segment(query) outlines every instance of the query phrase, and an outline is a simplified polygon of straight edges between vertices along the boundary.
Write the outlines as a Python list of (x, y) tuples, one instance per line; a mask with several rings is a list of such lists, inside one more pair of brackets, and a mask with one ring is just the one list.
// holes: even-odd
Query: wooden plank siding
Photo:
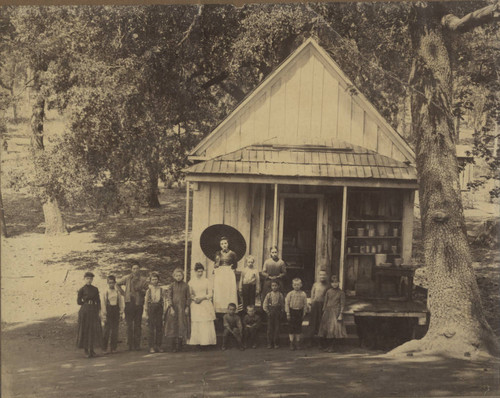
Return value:
[(203, 230), (209, 226), (209, 213), (208, 209), (210, 208), (210, 189), (211, 183), (198, 183), (198, 189), (193, 188), (192, 230), (191, 233), (192, 238), (191, 259), (191, 269), (193, 272), (195, 263), (198, 262), (202, 263), (205, 267), (206, 272), (208, 277), (208, 266), (209, 261), (203, 253), (200, 246), (200, 237)]
[(375, 119), (369, 115), (364, 111), (364, 124), (363, 143), (362, 147), (376, 151), (377, 151), (377, 129), (378, 127)]
[[(268, 257), (268, 251), (266, 247), (272, 244), (264, 242), (264, 232), (269, 230), (272, 235), (272, 220), (266, 212), (265, 205), (266, 184), (218, 183), (198, 183), (198, 188), (193, 190), (192, 239), (191, 269), (194, 269), (195, 262), (201, 262), (207, 270), (207, 277), (212, 278), (213, 264), (203, 253), (200, 246), (200, 237), (202, 233), (208, 226), (216, 224), (227, 224), (237, 229), (245, 238), (247, 245), (247, 251), (245, 256), (251, 254), (256, 258), (256, 265), (261, 270), (264, 259)], [(238, 264), (239, 271), (244, 265), (244, 257)], [(272, 216), (272, 203), (268, 207)], [(272, 194), (270, 198), (272, 202)]]
[(352, 98), (349, 92), (339, 85), (338, 90), (339, 91), (338, 96), (338, 119), (337, 136), (339, 140), (347, 142), (351, 142), (351, 128), (352, 116), (351, 112), (352, 102)]
[(269, 139), (272, 143), (273, 138), (274, 139), (285, 135), (285, 93), (285, 84), (279, 79), (275, 84), (271, 86), (270, 116), (269, 123)]
[(313, 97), (314, 59), (306, 52), (305, 64), (301, 67), (300, 90), (300, 97), (298, 117), (298, 138), (297, 143), (301, 143), (307, 142), (307, 137), (311, 136), (311, 131), (312, 109)]
[(313, 67), (312, 90), (311, 118), (311, 122), (310, 129), (311, 136), (315, 137), (315, 140), (319, 140), (322, 134), (322, 109), (324, 90), (323, 91), (324, 72), (324, 68), (316, 56), (312, 56)]
[(401, 138), (381, 117), (360, 93), (352, 94), (348, 87), (352, 87), (339, 70), (335, 70), (326, 58), (313, 45), (304, 49), (292, 59), (275, 75), (256, 89), (217, 129), (198, 146), (195, 154), (212, 158), (250, 145), (262, 143), (290, 145), (331, 145), (333, 140), (347, 142), (373, 150), (397, 160), (414, 162), (408, 146)]
[(332, 252), (333, 242), (332, 237), (333, 235), (331, 219), (331, 206), (327, 199), (323, 196), (318, 201), (317, 233), (316, 234), (317, 239), (316, 246), (316, 259), (315, 280), (318, 280), (319, 272), (322, 267), (325, 267), (328, 273), (331, 274), (330, 268), (332, 264)]
[(266, 188), (265, 202), (264, 233), (264, 247), (262, 259), (262, 264), (269, 256), (269, 249), (273, 244), (272, 240), (273, 236), (273, 223), (274, 201), (274, 192), (267, 187)]
[(323, 101), (322, 107), (321, 134), (322, 139), (337, 138), (338, 99), (339, 83), (331, 74), (324, 71)]

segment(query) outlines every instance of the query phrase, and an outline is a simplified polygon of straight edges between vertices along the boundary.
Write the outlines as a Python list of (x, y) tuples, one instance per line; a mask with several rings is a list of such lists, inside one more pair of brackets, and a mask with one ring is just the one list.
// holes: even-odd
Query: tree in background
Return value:
[(203, 75), (192, 61), (200, 53), (199, 44), (190, 38), (200, 16), (200, 8), (196, 6), (163, 7), (159, 6), (140, 7), (95, 7), (83, 9), (82, 18), (92, 21), (93, 29), (86, 33), (81, 57), (77, 66), (78, 81), (67, 94), (72, 148), (86, 158), (88, 167), (118, 189), (128, 186), (134, 198), (126, 198), (146, 203), (151, 207), (158, 207), (158, 180), (180, 179), (180, 171), (186, 163), (188, 149), (193, 145), (197, 130), (207, 124), (208, 113), (205, 108), (211, 94), (202, 88)]
[(42, 203), (45, 221), (45, 233), (49, 235), (66, 233), (66, 227), (60, 208), (60, 202), (63, 198), (63, 186), (60, 175), (53, 173), (51, 150), (47, 145), (44, 128), (45, 114), (49, 98), (57, 92), (66, 90), (71, 83), (70, 71), (68, 67), (73, 43), (69, 21), (73, 15), (71, 9), (54, 7), (11, 7), (2, 9), (2, 13), (7, 13), (12, 30), (10, 41), (7, 48), (2, 49), (6, 65), (19, 63), (26, 66), (28, 73), (28, 84), (32, 107), (31, 118), (31, 151), (32, 169), (27, 177), (32, 192), (39, 198)]

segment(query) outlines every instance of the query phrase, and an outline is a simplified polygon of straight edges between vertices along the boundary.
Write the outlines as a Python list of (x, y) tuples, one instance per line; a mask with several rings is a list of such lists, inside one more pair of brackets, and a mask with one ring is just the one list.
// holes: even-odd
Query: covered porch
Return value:
[[(377, 296), (375, 281), (375, 255), (385, 253), (387, 262), (398, 256), (403, 264), (409, 264), (411, 253), (414, 190), (416, 186), (416, 173), (414, 167), (358, 146), (343, 142), (335, 142), (330, 146), (253, 145), (231, 153), (197, 163), (188, 169), (187, 177), (193, 192), (193, 252), (191, 266), (202, 256), (197, 251), (198, 239), (204, 228), (216, 223), (228, 224), (238, 229), (248, 241), (248, 254), (254, 255), (260, 268), (268, 256), (270, 246), (277, 245), (283, 258), (287, 262), (289, 275), (302, 277), (307, 292), (317, 278), (320, 269), (326, 268), (328, 273), (338, 275), (343, 289), (350, 295)], [(357, 280), (360, 275), (366, 277), (364, 290), (361, 281)]]

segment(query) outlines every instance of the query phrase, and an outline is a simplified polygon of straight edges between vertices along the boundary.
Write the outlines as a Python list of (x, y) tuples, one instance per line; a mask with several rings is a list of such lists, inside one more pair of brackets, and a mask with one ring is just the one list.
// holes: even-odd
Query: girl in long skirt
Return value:
[(212, 302), (212, 291), (209, 280), (203, 276), (204, 272), (204, 266), (200, 263), (196, 263), (194, 268), (195, 274), (188, 284), (190, 289), (191, 299), (191, 336), (186, 344), (192, 345), (207, 346), (216, 344), (216, 337), (214, 321), (216, 318), (214, 308)]
[(85, 284), (78, 292), (77, 297), (77, 303), (81, 306), (78, 315), (78, 324), (77, 347), (84, 350), (85, 354), (89, 358), (96, 356), (94, 349), (96, 347), (102, 347), (103, 339), (100, 315), (101, 304), (98, 288), (92, 285), (94, 274), (90, 272), (86, 272), (84, 276)]
[(176, 268), (173, 272), (174, 281), (169, 287), (166, 294), (167, 308), (166, 314), (165, 335), (171, 342), (173, 353), (181, 350), (183, 342), (185, 342), (189, 339), (190, 335), (189, 306), (190, 306), (191, 298), (190, 292), (187, 283), (183, 281), (184, 274), (182, 269)]
[(237, 257), (235, 252), (229, 249), (229, 240), (225, 237), (220, 238), (220, 244), (221, 250), (217, 252), (214, 267), (214, 303), (215, 311), (219, 313), (226, 313), (229, 303), (237, 303), (237, 292), (236, 279), (234, 271), (237, 267)]
[(323, 307), (323, 312), (318, 335), (323, 338), (326, 338), (329, 342), (328, 352), (333, 352), (334, 339), (345, 338), (347, 337), (346, 330), (343, 321), (342, 313), (345, 305), (345, 294), (339, 287), (339, 282), (337, 276), (333, 275), (331, 278), (331, 288), (326, 292)]

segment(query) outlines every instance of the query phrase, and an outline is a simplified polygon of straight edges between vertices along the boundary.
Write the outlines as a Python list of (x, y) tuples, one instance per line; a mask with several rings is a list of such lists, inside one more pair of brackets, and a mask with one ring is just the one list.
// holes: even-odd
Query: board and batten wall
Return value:
[[(250, 254), (256, 257), (256, 265), (262, 270), (264, 247), (264, 231), (272, 229), (272, 218), (266, 217), (266, 199), (265, 195), (266, 185), (262, 184), (216, 183), (209, 183), (197, 182), (193, 191), (192, 234), (191, 270), (196, 262), (200, 262), (205, 266), (209, 280), (213, 277), (213, 262), (206, 257), (200, 248), (200, 237), (203, 231), (208, 227), (215, 224), (227, 224), (237, 229), (245, 238), (247, 245), (247, 251), (245, 256)], [(244, 258), (238, 262), (238, 270), (242, 269), (244, 265)]]
[[(269, 256), (269, 249), (273, 244), (273, 233), (274, 199), (272, 186), (265, 184), (256, 184), (205, 182), (198, 182), (194, 184), (193, 194), (191, 271), (196, 262), (201, 262), (207, 271), (207, 278), (212, 279), (213, 262), (206, 257), (200, 248), (200, 237), (203, 231), (208, 227), (215, 224), (226, 224), (232, 226), (242, 233), (247, 243), (247, 255), (252, 254), (256, 259), (256, 265), (260, 271), (264, 262)], [(334, 238), (335, 230), (340, 234), (341, 218), (341, 197), (337, 194), (324, 194), (318, 201), (318, 213), (316, 255), (316, 277), (321, 267), (326, 267), (329, 273), (338, 273), (339, 261), (339, 240)], [(244, 265), (244, 258), (237, 263), (240, 271)], [(279, 238), (282, 232), (277, 230)], [(279, 208), (276, 213), (280, 214)]]
[(388, 127), (381, 122), (374, 109), (365, 105), (358, 95), (351, 93), (350, 88), (339, 75), (313, 47), (305, 50), (270, 81), (264, 83), (263, 89), (252, 99), (228, 118), (225, 124), (213, 139), (200, 149), (209, 159), (254, 144), (260, 143), (292, 145), (334, 145), (334, 142), (340, 140), (372, 150), (399, 161), (409, 160), (400, 149), (402, 144), (396, 143), (391, 137), (394, 133), (388, 131)]

